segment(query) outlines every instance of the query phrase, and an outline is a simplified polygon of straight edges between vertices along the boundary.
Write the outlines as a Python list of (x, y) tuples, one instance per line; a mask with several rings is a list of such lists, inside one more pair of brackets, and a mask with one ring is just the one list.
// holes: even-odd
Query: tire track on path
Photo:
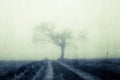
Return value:
[(82, 70), (78, 70), (70, 67), (70, 66), (58, 61), (58, 63), (66, 67), (75, 73), (79, 75), (85, 80), (102, 80), (100, 78), (93, 75), (89, 73), (85, 72)]

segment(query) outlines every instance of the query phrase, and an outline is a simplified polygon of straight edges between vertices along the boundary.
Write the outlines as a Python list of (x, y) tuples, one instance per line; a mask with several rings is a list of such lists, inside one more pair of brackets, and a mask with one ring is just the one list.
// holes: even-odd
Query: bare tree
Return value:
[(60, 48), (61, 52), (61, 59), (64, 59), (65, 49), (69, 42), (71, 38), (71, 32), (66, 30), (64, 30), (60, 32), (56, 32), (55, 30), (55, 26), (53, 24), (52, 26), (44, 23), (42, 24), (39, 26), (38, 25), (34, 31), (33, 40), (35, 43), (41, 43), (39, 42), (43, 43), (48, 42), (46, 43), (50, 42), (56, 45)]
[(88, 39), (88, 34), (84, 31), (83, 33), (83, 31), (79, 33), (79, 39), (82, 41), (83, 45), (82, 45), (84, 48), (84, 52), (83, 52), (86, 57), (86, 52)]

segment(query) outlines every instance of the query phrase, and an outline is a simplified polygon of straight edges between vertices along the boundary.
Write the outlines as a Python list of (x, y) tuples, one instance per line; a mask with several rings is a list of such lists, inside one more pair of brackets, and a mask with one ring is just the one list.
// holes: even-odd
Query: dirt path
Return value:
[(53, 69), (52, 66), (51, 61), (48, 61), (47, 69), (45, 73), (45, 75), (43, 79), (44, 80), (53, 80), (53, 75), (54, 77), (53, 73)]

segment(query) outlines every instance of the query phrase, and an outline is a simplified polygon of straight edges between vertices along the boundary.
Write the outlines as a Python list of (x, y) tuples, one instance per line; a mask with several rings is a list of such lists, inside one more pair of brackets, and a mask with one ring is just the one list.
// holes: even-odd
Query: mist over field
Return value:
[[(119, 58), (120, 56), (120, 34), (119, 36), (120, 28), (120, 1), (118, 0), (0, 0), (0, 60), (37, 60), (46, 58), (53, 59), (58, 59), (60, 56), (60, 51), (58, 47), (51, 43), (47, 45), (42, 45), (36, 46), (33, 42), (33, 31), (35, 27), (39, 25), (43, 22), (45, 22), (49, 24), (55, 24), (57, 32), (61, 31), (64, 29), (70, 30), (75, 36), (78, 36), (78, 34), (87, 36), (87, 38), (85, 39), (80, 39), (76, 41), (71, 41), (74, 43), (67, 47), (66, 46), (65, 54), (65, 58), (107, 58), (105, 57), (114, 58)], [(106, 54), (109, 53), (109, 56)]]

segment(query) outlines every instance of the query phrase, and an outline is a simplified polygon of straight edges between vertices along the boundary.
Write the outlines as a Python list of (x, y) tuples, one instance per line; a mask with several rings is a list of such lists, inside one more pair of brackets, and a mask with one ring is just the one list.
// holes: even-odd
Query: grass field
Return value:
[(50, 60), (32, 61), (0, 61), (0, 80), (120, 80), (120, 59), (73, 59), (75, 60), (69, 59), (66, 59), (62, 60)]

